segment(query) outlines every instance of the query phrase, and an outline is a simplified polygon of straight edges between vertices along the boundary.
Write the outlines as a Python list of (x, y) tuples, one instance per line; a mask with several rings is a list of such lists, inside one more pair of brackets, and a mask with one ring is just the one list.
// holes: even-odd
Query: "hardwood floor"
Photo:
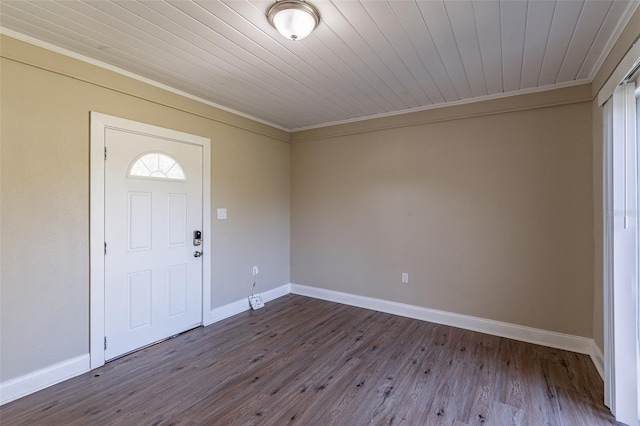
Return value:
[(307, 425), (463, 425), (467, 424), (516, 425), (595, 425), (616, 424), (603, 402), (603, 383), (588, 356), (377, 312), (293, 295), (269, 302), (262, 310), (246, 312), (205, 328), (199, 328), (110, 363), (101, 368), (0, 407), (0, 422), (4, 425), (153, 425), (157, 424), (210, 425), (284, 425), (288, 424)]

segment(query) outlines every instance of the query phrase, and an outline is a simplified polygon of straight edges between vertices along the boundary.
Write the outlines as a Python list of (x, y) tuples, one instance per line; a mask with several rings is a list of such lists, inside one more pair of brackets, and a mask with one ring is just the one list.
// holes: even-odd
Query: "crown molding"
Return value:
[(47, 50), (90, 64), (141, 82), (169, 92), (215, 108), (285, 132), (290, 133), (289, 129), (279, 125), (253, 116), (211, 101), (183, 91), (140, 75), (112, 65), (107, 63), (54, 45), (24, 34), (6, 28), (0, 27), (0, 34), (4, 35)]
[(352, 123), (414, 113), (442, 108), (464, 105), (512, 97), (522, 95), (538, 93), (587, 84), (592, 82), (587, 79), (581, 79), (568, 82), (531, 88), (472, 98), (455, 101), (439, 103), (426, 106), (407, 109), (343, 120), (291, 129), (290, 132), (299, 132)]

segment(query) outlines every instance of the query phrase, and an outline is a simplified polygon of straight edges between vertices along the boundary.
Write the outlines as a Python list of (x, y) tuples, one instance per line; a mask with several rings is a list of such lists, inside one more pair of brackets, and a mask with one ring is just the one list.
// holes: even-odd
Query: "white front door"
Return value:
[(197, 257), (201, 249), (194, 237), (194, 231), (202, 231), (202, 162), (203, 154), (201, 146), (155, 136), (108, 128), (105, 132), (106, 161), (105, 168), (105, 360), (111, 359), (197, 326), (202, 323), (202, 257)]

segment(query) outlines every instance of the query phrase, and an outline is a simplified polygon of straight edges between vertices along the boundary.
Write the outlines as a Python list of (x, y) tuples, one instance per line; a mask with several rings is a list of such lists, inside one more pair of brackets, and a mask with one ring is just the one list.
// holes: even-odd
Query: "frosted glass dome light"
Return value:
[(320, 16), (316, 8), (309, 3), (299, 0), (283, 0), (275, 3), (269, 10), (267, 14), (270, 23), (285, 37), (293, 41), (300, 40), (308, 36), (316, 27), (320, 20)]

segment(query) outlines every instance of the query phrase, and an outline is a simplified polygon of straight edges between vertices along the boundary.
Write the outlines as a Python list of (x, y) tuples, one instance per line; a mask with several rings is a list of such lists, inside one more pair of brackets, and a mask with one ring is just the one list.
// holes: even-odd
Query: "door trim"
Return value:
[(202, 258), (202, 323), (207, 324), (211, 315), (211, 263), (212, 259), (211, 228), (211, 140), (207, 138), (91, 111), (90, 120), (91, 124), (90, 133), (90, 349), (90, 368), (94, 369), (104, 365), (105, 311), (104, 307), (105, 271), (104, 250), (105, 232), (105, 140), (106, 129), (115, 129), (194, 144), (201, 146), (203, 151), (202, 214), (203, 225), (202, 234), (202, 250), (205, 254)]

